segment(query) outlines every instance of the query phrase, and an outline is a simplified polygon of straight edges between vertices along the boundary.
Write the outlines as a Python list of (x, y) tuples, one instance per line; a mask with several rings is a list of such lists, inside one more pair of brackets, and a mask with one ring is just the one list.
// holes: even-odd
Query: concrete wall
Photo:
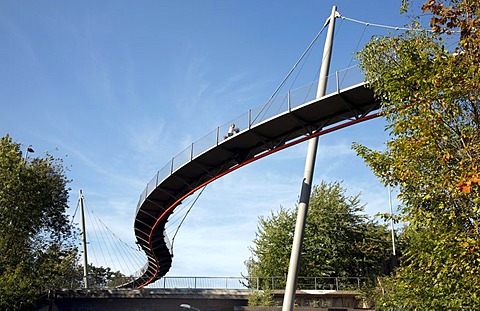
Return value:
[(153, 310), (171, 311), (186, 310), (180, 308), (180, 304), (188, 304), (203, 311), (233, 311), (235, 306), (247, 306), (249, 291), (227, 290), (207, 290), (173, 289), (152, 290), (146, 289), (140, 290), (73, 290), (55, 291), (50, 294), (50, 303), (39, 310), (46, 311), (88, 311), (92, 310), (119, 311), (142, 310), (146, 311)]
[[(39, 309), (43, 311), (87, 311), (100, 310), (111, 311), (136, 310), (189, 311), (180, 308), (180, 304), (188, 304), (203, 311), (279, 311), (282, 307), (247, 307), (250, 290), (209, 290), (187, 289), (164, 289), (120, 290), (69, 290), (57, 291), (50, 293), (49, 304)], [(342, 291), (296, 291), (296, 310), (311, 311), (323, 311), (338, 310), (350, 311), (359, 309), (359, 301), (356, 297), (359, 293)], [(274, 292), (276, 302), (281, 306), (283, 299), (283, 292)]]
[(151, 298), (135, 299), (122, 298), (112, 299), (89, 299), (64, 299), (55, 301), (50, 309), (48, 307), (41, 309), (55, 311), (59, 310), (80, 311), (94, 310), (117, 311), (150, 310), (175, 311), (184, 310), (179, 307), (181, 303), (187, 303), (198, 308), (203, 311), (232, 311), (240, 302), (235, 300), (214, 299), (204, 300), (186, 299), (181, 301), (174, 299)]

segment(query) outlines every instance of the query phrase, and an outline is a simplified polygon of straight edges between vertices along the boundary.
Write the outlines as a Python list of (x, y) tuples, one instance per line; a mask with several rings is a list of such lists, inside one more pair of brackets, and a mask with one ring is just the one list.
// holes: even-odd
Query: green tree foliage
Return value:
[(89, 264), (88, 266), (89, 282), (89, 288), (111, 288), (117, 286), (123, 285), (128, 281), (126, 276), (119, 271), (113, 272), (110, 267), (102, 267), (104, 266), (97, 267), (93, 265)]
[[(321, 276), (348, 277), (372, 277), (380, 273), (390, 251), (390, 236), (385, 226), (375, 223), (364, 214), (364, 206), (360, 204), (359, 195), (351, 197), (345, 194), (345, 189), (338, 183), (327, 183), (323, 182), (318, 186), (314, 186), (311, 195), (305, 233), (299, 277), (317, 277)], [(250, 249), (252, 256), (246, 263), (248, 273), (250, 277), (283, 277), (287, 275), (296, 219), (296, 211), (290, 211), (281, 207), (278, 212), (272, 212), (269, 217), (260, 216), (256, 236)], [(285, 279), (281, 279), (282, 284), (274, 284), (277, 288), (285, 285)], [(271, 284), (262, 283), (262, 288), (268, 288)], [(263, 282), (273, 282), (265, 278)]]
[(254, 246), (250, 248), (252, 256), (246, 263), (249, 276), (262, 277), (272, 277), (285, 276), (288, 270), (288, 262), (290, 255), (290, 248), (287, 246), (292, 245), (295, 225), (294, 213), (280, 206), (280, 209), (277, 213), (272, 211), (269, 217), (260, 216), (259, 219), (256, 236), (253, 242)]
[(275, 306), (277, 303), (274, 298), (274, 296), (272, 290), (268, 288), (265, 289), (260, 291), (253, 291), (249, 294), (248, 299), (248, 305), (251, 306)]
[(30, 309), (44, 289), (60, 285), (58, 276), (62, 274), (74, 273), (76, 262), (76, 251), (72, 238), (72, 229), (65, 214), (68, 198), (67, 181), (61, 161), (49, 155), (43, 158), (31, 157), (23, 157), (18, 143), (14, 143), (10, 137), (7, 135), (0, 140), (0, 309), (7, 310)]
[[(377, 304), (379, 310), (480, 310), (480, 212), (479, 208), (480, 121), (480, 21), (478, 17), (480, 6), (479, 1), (441, 1), (429, 0), (423, 6), (423, 11), (432, 13), (431, 26), (433, 31), (410, 31), (403, 34), (372, 39), (359, 54), (361, 65), (377, 97), (382, 100), (382, 112), (385, 116), (392, 139), (387, 143), (385, 151), (376, 151), (360, 145), (355, 145), (356, 150), (384, 183), (398, 187), (402, 204), (400, 219), (406, 223), (404, 234), (408, 246), (402, 264), (395, 276), (382, 281), (383, 292)], [(455, 40), (458, 44), (453, 48), (445, 49), (446, 43)]]

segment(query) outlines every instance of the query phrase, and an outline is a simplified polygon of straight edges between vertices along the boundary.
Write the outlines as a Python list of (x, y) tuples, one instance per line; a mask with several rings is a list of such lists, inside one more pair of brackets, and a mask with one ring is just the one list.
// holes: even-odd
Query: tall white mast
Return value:
[[(305, 227), (310, 196), (318, 143), (318, 137), (313, 137), (309, 142), (304, 173), (304, 178), (302, 184), (295, 230), (288, 272), (287, 281), (284, 297), (282, 311), (293, 311), (295, 298), (295, 294), (299, 269), (299, 265), (304, 236)], [(331, 56), (334, 30), (335, 20), (337, 14), (336, 10), (336, 6), (333, 6), (331, 14), (327, 21), (329, 26), (324, 49), (318, 86), (317, 93), (317, 99), (325, 95)]]
[(88, 289), (89, 286), (88, 281), (88, 266), (87, 249), (86, 234), (85, 223), (84, 204), (84, 200), (82, 192), (80, 189), (79, 193), (79, 197), (81, 216), (81, 232), (82, 238), (83, 260), (83, 267), (84, 267), (83, 271), (84, 289)]

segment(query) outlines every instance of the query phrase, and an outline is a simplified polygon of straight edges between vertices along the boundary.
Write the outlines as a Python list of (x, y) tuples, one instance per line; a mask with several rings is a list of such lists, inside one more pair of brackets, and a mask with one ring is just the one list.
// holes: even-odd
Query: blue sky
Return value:
[[(87, 204), (117, 236), (134, 246), (133, 221), (137, 201), (147, 181), (174, 156), (208, 132), (267, 100), (323, 25), (334, 4), (341, 15), (366, 22), (402, 27), (409, 20), (399, 14), (400, 1), (235, 1), (231, 0), (143, 1), (0, 1), (0, 38), (3, 47), (0, 52), (0, 135), (8, 134), (24, 146), (32, 145), (38, 157), (48, 152), (64, 159), (71, 181), (70, 214), (77, 205), (78, 191), (82, 188)], [(294, 209), (300, 190), (307, 147), (304, 143), (247, 166), (208, 186), (188, 216), (175, 239), (173, 268), (168, 276), (238, 276), (245, 271), (244, 262), (250, 255), (248, 248), (255, 235), (258, 217), (282, 206)], [(372, 148), (382, 148), (387, 138), (382, 120), (375, 120), (321, 137), (314, 181), (341, 181), (351, 195), (361, 192), (368, 214), (388, 211), (388, 193), (351, 149), (352, 141), (361, 142)], [(374, 33), (385, 34), (386, 30), (338, 20), (331, 70), (337, 70), (355, 63), (353, 53)], [(324, 39), (321, 37), (311, 63), (303, 69), (310, 75), (318, 70)]]

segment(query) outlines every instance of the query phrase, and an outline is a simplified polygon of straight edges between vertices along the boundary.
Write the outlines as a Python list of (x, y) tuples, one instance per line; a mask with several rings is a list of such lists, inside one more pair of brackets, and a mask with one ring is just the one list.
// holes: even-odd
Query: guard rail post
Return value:
[(287, 98), (288, 112), (291, 112), (291, 93), (290, 89), (287, 93)]
[(341, 92), (340, 91), (339, 73), (338, 71), (335, 71), (336, 88), (337, 93)]

